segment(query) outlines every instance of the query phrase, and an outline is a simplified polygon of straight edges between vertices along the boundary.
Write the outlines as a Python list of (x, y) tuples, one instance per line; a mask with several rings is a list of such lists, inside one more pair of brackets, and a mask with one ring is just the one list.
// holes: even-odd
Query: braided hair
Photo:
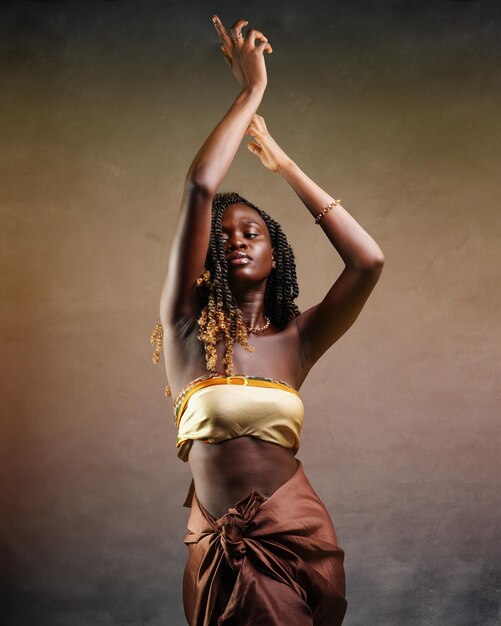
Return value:
[[(247, 343), (248, 332), (242, 320), (242, 315), (228, 282), (228, 267), (225, 255), (225, 246), (222, 237), (222, 217), (225, 210), (229, 205), (237, 203), (244, 204), (258, 212), (268, 229), (276, 263), (276, 267), (269, 276), (265, 292), (264, 305), (264, 313), (278, 329), (283, 329), (300, 312), (294, 301), (299, 295), (294, 254), (279, 223), (270, 217), (266, 212), (235, 192), (215, 194), (212, 201), (212, 217), (209, 244), (203, 273), (196, 283), (198, 287), (198, 300), (197, 323), (200, 329), (197, 337), (204, 345), (206, 364), (209, 371), (215, 372), (217, 363), (216, 342), (222, 339), (225, 345), (225, 352), (222, 362), (226, 375), (233, 375), (233, 349), (236, 341), (247, 351), (251, 352), (255, 349)], [(162, 336), (161, 325), (157, 325), (151, 343), (156, 343), (157, 348), (153, 357), (154, 363), (158, 362)], [(170, 395), (169, 387), (166, 387), (166, 395)]]
[(215, 371), (217, 357), (215, 347), (217, 339), (223, 339), (225, 346), (225, 353), (222, 363), (227, 376), (233, 374), (233, 348), (236, 340), (244, 349), (251, 352), (255, 349), (247, 343), (247, 330), (242, 320), (242, 316), (228, 283), (228, 269), (222, 237), (222, 217), (225, 210), (230, 204), (238, 203), (247, 205), (257, 211), (268, 228), (276, 262), (276, 268), (271, 273), (267, 282), (264, 301), (264, 315), (269, 317), (273, 324), (280, 329), (284, 329), (288, 322), (301, 313), (293, 301), (299, 295), (293, 251), (284, 234), (279, 223), (274, 220), (264, 211), (237, 193), (217, 193), (212, 200), (212, 218), (210, 239), (205, 264), (205, 270), (197, 283), (201, 289), (201, 305), (198, 320), (200, 331), (198, 339), (204, 343), (207, 370)]

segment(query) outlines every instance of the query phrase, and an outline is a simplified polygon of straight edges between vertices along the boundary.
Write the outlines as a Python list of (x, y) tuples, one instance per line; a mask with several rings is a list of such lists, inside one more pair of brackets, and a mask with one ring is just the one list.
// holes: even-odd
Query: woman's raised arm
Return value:
[(172, 244), (167, 275), (163, 286), (160, 303), (160, 318), (164, 327), (172, 327), (196, 312), (196, 281), (203, 271), (210, 235), (212, 199), (229, 168), (250, 123), (261, 102), (267, 83), (264, 51), (270, 52), (271, 48), (263, 34), (251, 28), (245, 38), (238, 35), (245, 21), (239, 19), (231, 30), (234, 37), (234, 62), (239, 69), (242, 79), (242, 89), (228, 111), (210, 134), (192, 161), (185, 182), (178, 223)]
[(294, 319), (298, 328), (303, 354), (304, 369), (306, 373), (330, 346), (342, 336), (356, 320), (378, 280), (384, 264), (384, 255), (378, 244), (348, 212), (332, 197), (303, 172), (295, 162), (285, 153), (271, 136), (262, 117), (256, 114), (251, 123), (248, 132), (254, 139), (248, 143), (248, 149), (259, 158), (266, 168), (281, 175), (291, 186), (313, 217), (323, 214), (318, 223), (345, 263), (345, 268), (329, 290), (321, 302), (303, 312)]

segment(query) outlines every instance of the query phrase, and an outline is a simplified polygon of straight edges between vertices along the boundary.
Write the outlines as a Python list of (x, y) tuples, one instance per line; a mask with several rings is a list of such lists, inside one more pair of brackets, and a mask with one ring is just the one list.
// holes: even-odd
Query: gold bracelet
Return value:
[(326, 206), (315, 218), (315, 224), (318, 224), (322, 218), (329, 210), (333, 208), (337, 205), (341, 203), (341, 199), (338, 199)]

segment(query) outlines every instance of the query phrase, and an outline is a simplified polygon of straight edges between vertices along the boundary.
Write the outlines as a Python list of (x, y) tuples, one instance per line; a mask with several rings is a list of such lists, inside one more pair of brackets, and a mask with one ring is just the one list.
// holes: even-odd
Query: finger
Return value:
[(221, 46), (220, 49), (226, 59), (231, 61), (232, 60), (232, 56), (227, 50), (225, 46)]
[(228, 44), (230, 45), (226, 45), (226, 44), (221, 47), (221, 51), (222, 50), (224, 55), (230, 59), (232, 62), (233, 58), (234, 47), (233, 43)]
[(228, 34), (224, 26), (217, 15), (213, 15), (212, 20), (218, 34), (224, 44), (230, 49), (232, 48), (233, 44), (231, 37)]
[(255, 142), (250, 141), (247, 145), (248, 150), (254, 154), (257, 154), (255, 155), (260, 156), (261, 152), (261, 147)]
[(242, 19), (238, 19), (235, 23), (230, 29), (232, 36), (233, 44), (237, 46), (241, 46), (245, 40), (244, 36), (242, 35), (241, 31), (244, 26), (248, 24), (248, 21)]
[(265, 122), (263, 118), (260, 122), (260, 126), (262, 133), (269, 134), (269, 132), (268, 130)]
[(225, 60), (232, 69), (232, 57), (229, 55), (227, 53), (224, 47), (222, 46), (221, 45), (221, 50), (223, 54)]
[(255, 123), (254, 118), (249, 125), (246, 134), (250, 134), (255, 135), (258, 131), (257, 127)]
[(264, 121), (262, 118), (260, 119), (255, 115), (253, 119), (251, 121), (249, 127), (255, 131), (260, 133), (263, 129), (264, 125)]
[(252, 121), (249, 125), (248, 131), (249, 129), (251, 135), (257, 139), (258, 139), (263, 136), (263, 125), (256, 121)]
[(268, 41), (267, 37), (260, 31), (252, 28), (247, 32), (246, 42), (248, 42), (252, 45), (256, 46), (256, 41), (259, 40), (260, 42), (267, 43)]
[(242, 28), (249, 23), (248, 21), (241, 18), (237, 20), (231, 28), (230, 30), (233, 32), (234, 31), (241, 31)]
[(271, 45), (269, 43), (265, 43), (262, 45), (260, 45), (258, 49), (264, 54), (265, 51), (271, 54), (273, 50), (272, 49)]

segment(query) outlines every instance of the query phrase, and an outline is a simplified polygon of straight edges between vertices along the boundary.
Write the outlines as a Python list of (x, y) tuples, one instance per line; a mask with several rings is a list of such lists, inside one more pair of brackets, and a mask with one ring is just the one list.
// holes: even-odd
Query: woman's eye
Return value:
[[(247, 233), (243, 236), (248, 237), (254, 237), (258, 236), (258, 233)], [(229, 238), (227, 237), (221, 237), (221, 241), (224, 243), (228, 242), (229, 240)]]

